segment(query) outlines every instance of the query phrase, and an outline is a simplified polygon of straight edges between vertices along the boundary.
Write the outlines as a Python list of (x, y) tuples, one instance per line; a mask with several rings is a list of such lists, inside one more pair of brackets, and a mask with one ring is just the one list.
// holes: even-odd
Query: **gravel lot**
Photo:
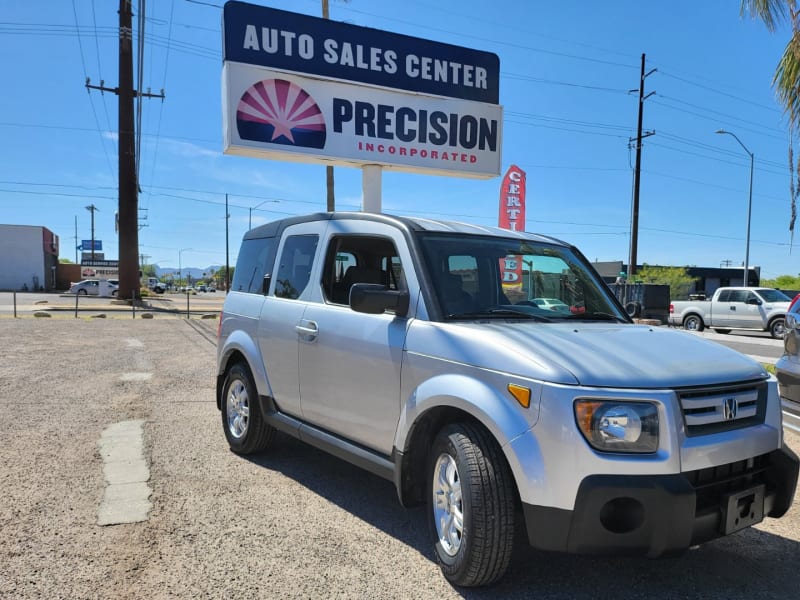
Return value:
[[(788, 516), (709, 544), (677, 558), (656, 560), (587, 558), (536, 552), (521, 546), (504, 581), (488, 590), (456, 590), (442, 578), (430, 552), (423, 511), (402, 509), (391, 484), (293, 440), (283, 437), (275, 450), (248, 460), (228, 452), (214, 400), (215, 320), (0, 319), (0, 424), (0, 598), (491, 598), (784, 598), (797, 597), (800, 580), (800, 498)], [(145, 455), (150, 467), (153, 509), (147, 522), (98, 527), (97, 517), (105, 486), (98, 440), (106, 426), (130, 419), (144, 419)], [(800, 452), (800, 437), (787, 433), (788, 444)]]

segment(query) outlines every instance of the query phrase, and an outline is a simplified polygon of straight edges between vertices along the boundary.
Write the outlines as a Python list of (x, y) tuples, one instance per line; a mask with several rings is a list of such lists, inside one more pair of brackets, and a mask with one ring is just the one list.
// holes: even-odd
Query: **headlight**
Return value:
[(654, 453), (658, 448), (658, 432), (659, 428), (657, 407), (653, 404), (644, 402), (617, 402), (580, 399), (574, 405), (576, 421), (581, 432), (589, 444), (595, 449), (605, 452)]

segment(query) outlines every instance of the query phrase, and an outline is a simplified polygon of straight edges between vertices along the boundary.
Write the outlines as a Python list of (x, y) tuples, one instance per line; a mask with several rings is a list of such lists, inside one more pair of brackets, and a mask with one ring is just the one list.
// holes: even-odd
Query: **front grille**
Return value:
[(758, 485), (767, 483), (765, 473), (769, 463), (769, 455), (763, 455), (723, 465), (683, 473), (694, 488), (696, 495), (696, 512), (700, 513), (706, 510), (719, 508), (723, 495), (746, 490)]
[(686, 433), (689, 437), (733, 430), (763, 423), (765, 418), (767, 397), (767, 384), (762, 382), (756, 384), (732, 386), (723, 386), (677, 390), (686, 429)]

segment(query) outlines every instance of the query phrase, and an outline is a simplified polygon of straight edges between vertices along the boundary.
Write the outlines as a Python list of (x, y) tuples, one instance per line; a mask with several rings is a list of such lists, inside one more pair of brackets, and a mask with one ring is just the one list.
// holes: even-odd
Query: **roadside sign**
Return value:
[(499, 102), (499, 59), (496, 54), (231, 0), (225, 4), (223, 16), (223, 149), (226, 154), (291, 161), (354, 166), (378, 165), (388, 170), (480, 178), (500, 175), (503, 109)]
[(98, 251), (102, 251), (102, 240), (82, 240), (82, 243), (79, 249), (85, 251), (92, 251), (90, 250)]

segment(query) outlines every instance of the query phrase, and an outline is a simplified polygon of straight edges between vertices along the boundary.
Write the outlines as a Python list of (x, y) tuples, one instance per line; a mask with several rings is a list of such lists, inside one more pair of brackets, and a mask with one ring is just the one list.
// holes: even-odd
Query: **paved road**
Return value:
[[(405, 510), (398, 504), (392, 484), (295, 441), (283, 438), (274, 450), (247, 460), (228, 452), (214, 400), (215, 321), (171, 319), (108, 319), (3, 319), (0, 323), (0, 424), (0, 598), (485, 598), (660, 598), (795, 598), (800, 582), (800, 498), (788, 515), (674, 558), (659, 560), (579, 557), (534, 552), (521, 546), (505, 579), (490, 590), (456, 590), (446, 583), (433, 561), (422, 510)], [(102, 527), (96, 523), (106, 487), (99, 441), (111, 424), (143, 421), (143, 452), (149, 466), (152, 509), (146, 522)], [(800, 452), (800, 437), (787, 433), (787, 443)]]
[(714, 341), (748, 355), (752, 356), (761, 362), (769, 362), (774, 364), (783, 353), (783, 341), (772, 338), (769, 334), (761, 332), (734, 332), (725, 335), (706, 330), (702, 332), (683, 332), (689, 335), (694, 335)]

